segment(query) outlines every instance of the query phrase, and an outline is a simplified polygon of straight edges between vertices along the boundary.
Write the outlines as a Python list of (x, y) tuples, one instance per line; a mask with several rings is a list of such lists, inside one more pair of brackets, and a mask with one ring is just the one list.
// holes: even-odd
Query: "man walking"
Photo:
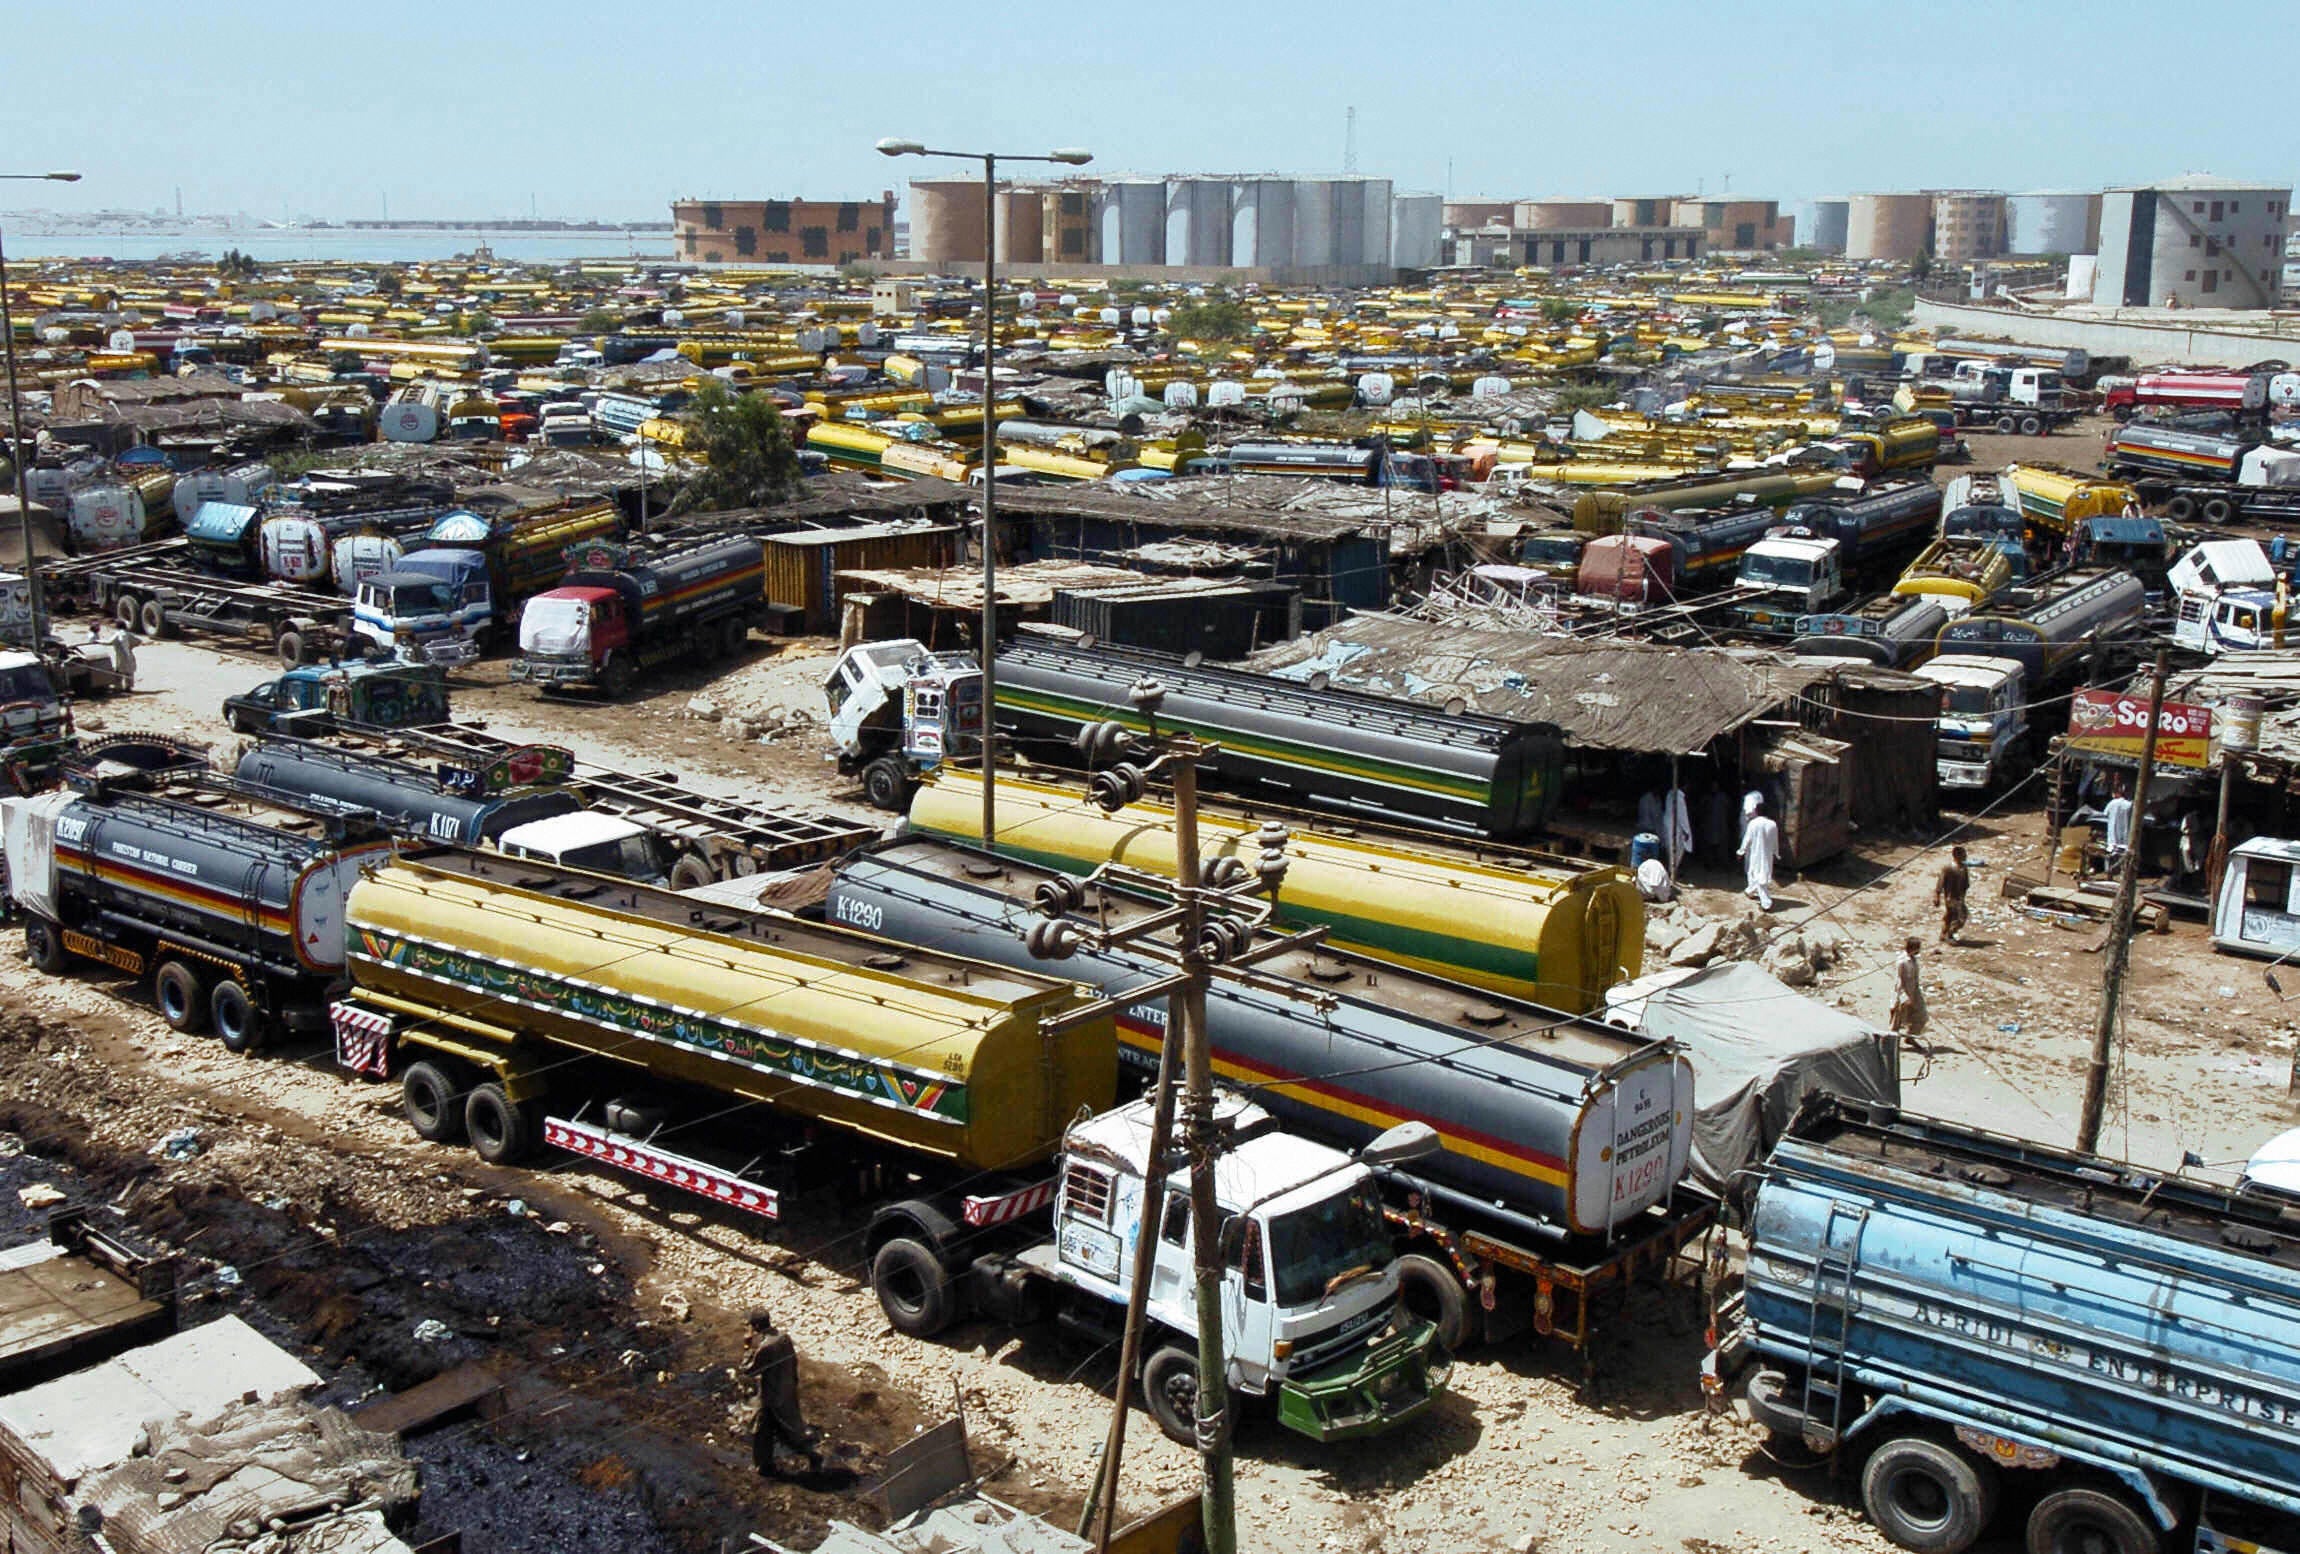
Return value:
[(755, 1383), (757, 1394), (751, 1425), (754, 1462), (761, 1475), (777, 1476), (776, 1451), (778, 1444), (807, 1457), (811, 1471), (820, 1473), (824, 1466), (816, 1432), (805, 1423), (800, 1405), (797, 1357), (792, 1339), (775, 1328), (770, 1314), (763, 1308), (750, 1312), (749, 1323), (753, 1336), (741, 1368)]
[(1941, 943), (1957, 943), (1959, 933), (1968, 921), (1967, 899), (1969, 887), (1969, 870), (1964, 847), (1960, 844), (1952, 847), (1950, 861), (1944, 866), (1936, 887), (1934, 902), (1942, 908)]
[(1770, 912), (1773, 907), (1771, 892), (1774, 866), (1778, 856), (1780, 838), (1777, 824), (1763, 813), (1762, 800), (1752, 793), (1745, 807), (1746, 818), (1738, 853), (1745, 865), (1745, 894), (1758, 901), (1762, 910)]
[(1896, 994), (1890, 1016), (1890, 1028), (1896, 1032), (1914, 1035), (1922, 1033), (1927, 1021), (1927, 1013), (1920, 975), (1919, 957), (1921, 941), (1913, 936), (1905, 940), (1903, 952), (1896, 964)]

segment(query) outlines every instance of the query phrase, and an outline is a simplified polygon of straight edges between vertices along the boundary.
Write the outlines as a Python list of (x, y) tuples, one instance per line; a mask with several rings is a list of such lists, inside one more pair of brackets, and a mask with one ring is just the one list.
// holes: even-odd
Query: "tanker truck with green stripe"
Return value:
[[(1139, 1381), (1154, 1419), (1179, 1441), (1195, 1438), (1196, 1334), (1188, 1231), (1162, 1200), (1149, 1238), (1139, 1235), (1150, 1176), (1147, 1108), (1113, 1108), (1119, 1068), (1113, 1017), (1080, 984), (769, 912), (727, 907), (666, 890), (494, 854), (441, 849), (406, 853), (365, 874), (348, 901), (350, 991), (331, 1008), (341, 1067), (398, 1083), (410, 1125), (434, 1143), (466, 1139), (484, 1161), (510, 1164), (546, 1147), (704, 1197), (749, 1223), (774, 1223), (816, 1188), (870, 1205), (867, 1230), (854, 1238), (809, 1226), (841, 1262), (860, 1260), (892, 1326), (928, 1338), (969, 1315), (1109, 1335), (1121, 1324), (1134, 1262), (1148, 1254), (1154, 1271)], [(1283, 1134), (1259, 1108), (1231, 1106), (1228, 1146), (1215, 1167), (1225, 1274), (1223, 1317), (1233, 1390), (1271, 1401), (1282, 1424), (1321, 1440), (1375, 1434), (1424, 1411), (1442, 1386), (1448, 1362), (1431, 1325), (1409, 1315), (1369, 1172), (1382, 1149), (1346, 1153)]]

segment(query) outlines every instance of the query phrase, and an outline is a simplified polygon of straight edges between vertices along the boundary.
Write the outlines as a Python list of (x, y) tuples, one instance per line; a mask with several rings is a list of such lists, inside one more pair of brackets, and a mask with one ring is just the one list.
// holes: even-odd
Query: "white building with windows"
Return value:
[(2277, 306), (2283, 295), (2283, 257), (2290, 226), (2291, 189), (2198, 174), (2151, 185), (2109, 189), (2102, 198), (2098, 260), (2091, 300), (2099, 306), (2260, 310)]

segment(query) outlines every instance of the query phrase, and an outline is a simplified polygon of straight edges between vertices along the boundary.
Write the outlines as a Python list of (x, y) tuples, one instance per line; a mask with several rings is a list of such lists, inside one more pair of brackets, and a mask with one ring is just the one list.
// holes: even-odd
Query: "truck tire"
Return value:
[(2162, 1540), (2154, 1524), (2121, 1497), (2099, 1489), (2074, 1487), (2051, 1492), (2038, 1502), (2028, 1518), (2025, 1543), (2028, 1554), (2162, 1554)]
[(2010, 435), (2017, 431), (2019, 424), (2017, 418), (2008, 412), (1997, 416), (1994, 425), (1995, 429), (1999, 434)]
[(157, 598), (143, 600), (139, 612), (139, 627), (145, 637), (157, 640), (173, 635), (173, 628), (167, 619), (163, 601)]
[(2185, 523), (2193, 520), (2197, 513), (2197, 504), (2194, 498), (2186, 493), (2179, 493), (2170, 497), (2166, 503), (2166, 516), (2174, 522)]
[(132, 628), (141, 628), (141, 602), (135, 594), (124, 592), (116, 596), (113, 606), (114, 619), (120, 625)]
[(2225, 497), (2212, 497), (2203, 502), (2200, 509), (2200, 516), (2204, 522), (2216, 525), (2225, 525), (2234, 521), (2238, 515), (2233, 501)]
[(455, 1081), (443, 1066), (429, 1061), (411, 1063), (402, 1076), (402, 1109), (416, 1134), (430, 1143), (454, 1143), (463, 1139), (465, 1128), (464, 1105), (459, 1101)]
[(619, 652), (611, 652), (602, 668), (602, 682), (604, 690), (610, 698), (619, 699), (628, 694), (635, 678), (628, 656)]
[(66, 970), (70, 960), (70, 952), (66, 949), (59, 926), (46, 918), (35, 915), (28, 918), (25, 931), (27, 956), (35, 967), (46, 974), (59, 975)]
[(2031, 414), (2020, 417), (2019, 430), (2022, 435), (2031, 436), (2041, 435), (2045, 427), (2041, 416)]
[(153, 977), (153, 1000), (166, 1023), (179, 1034), (199, 1034), (206, 1026), (208, 1014), (207, 998), (197, 973), (181, 959), (163, 960), (156, 968)]
[(1194, 1351), (1170, 1341), (1156, 1349), (1142, 1366), (1141, 1385), (1146, 1409), (1167, 1438), (1187, 1448), (1196, 1449), (1196, 1419), (1199, 1388), (1198, 1357)]
[(714, 882), (715, 876), (708, 861), (699, 854), (689, 853), (679, 857), (669, 872), (669, 887), (676, 891), (697, 889)]
[(722, 651), (727, 658), (735, 658), (747, 650), (749, 643), (749, 625), (741, 619), (731, 619), (723, 626)]
[(866, 801), (875, 808), (901, 813), (907, 806), (911, 786), (909, 774), (899, 756), (884, 756), (867, 765), (863, 774), (863, 788)]
[(1802, 1442), (1805, 1421), (1804, 1412), (1790, 1399), (1794, 1385), (1785, 1373), (1769, 1369), (1758, 1369), (1752, 1373), (1745, 1389), (1744, 1396), (1752, 1420), (1773, 1435)]
[(1994, 1474), (1949, 1446), (1921, 1436), (1905, 1436), (1888, 1440), (1873, 1452), (1863, 1470), (1861, 1484), (1864, 1505), (1873, 1522), (1888, 1539), (1919, 1554), (1962, 1554), (1981, 1536), (1994, 1512)]
[(1403, 1305), (1410, 1314), (1434, 1322), (1439, 1340), (1451, 1354), (1460, 1352), (1470, 1338), (1470, 1316), (1467, 1292), (1449, 1267), (1435, 1259), (1419, 1253), (1407, 1253), (1396, 1258)]
[(275, 653), (283, 667), (292, 668), (297, 667), (305, 661), (305, 643), (301, 632), (290, 629), (281, 632), (275, 642)]
[(947, 1269), (931, 1248), (910, 1236), (897, 1236), (881, 1246), (871, 1261), (871, 1285), (889, 1322), (897, 1331), (914, 1338), (929, 1338), (943, 1331), (956, 1316), (956, 1301)]
[(540, 1132), (534, 1103), (513, 1103), (499, 1084), (490, 1081), (474, 1087), (465, 1101), (464, 1123), (473, 1151), (488, 1165), (516, 1164), (534, 1151)]
[(230, 1052), (242, 1054), (259, 1050), (264, 1043), (267, 1021), (244, 985), (237, 977), (226, 977), (216, 983), (209, 996), (209, 1014), (220, 1043)]

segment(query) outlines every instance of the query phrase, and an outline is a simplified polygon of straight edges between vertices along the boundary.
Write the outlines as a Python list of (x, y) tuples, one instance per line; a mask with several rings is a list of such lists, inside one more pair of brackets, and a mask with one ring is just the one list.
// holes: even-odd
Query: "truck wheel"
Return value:
[(302, 634), (293, 630), (287, 630), (280, 633), (275, 643), (275, 652), (283, 667), (294, 668), (305, 662), (305, 646)]
[(2019, 424), (2020, 434), (2028, 436), (2040, 435), (2044, 429), (2041, 417), (2032, 414), (2021, 417)]
[(864, 769), (863, 788), (866, 799), (873, 807), (898, 812), (906, 808), (910, 787), (909, 775), (899, 757), (885, 756), (872, 762)]
[(209, 996), (209, 1012), (220, 1043), (230, 1052), (244, 1054), (258, 1050), (264, 1043), (265, 1019), (243, 983), (234, 977), (227, 977), (216, 984)]
[(473, 1149), (483, 1161), (494, 1166), (517, 1163), (533, 1151), (539, 1131), (532, 1103), (513, 1103), (499, 1084), (491, 1082), (479, 1085), (470, 1092), (465, 1105), (465, 1126)]
[(1157, 1349), (1143, 1365), (1141, 1383), (1146, 1408), (1165, 1436), (1178, 1444), (1196, 1449), (1195, 1424), (1199, 1389), (1198, 1356), (1194, 1351), (1170, 1342)]
[(140, 629), (147, 638), (160, 639), (173, 635), (173, 628), (167, 619), (163, 601), (155, 598), (144, 600), (139, 611)]
[(914, 1338), (930, 1338), (945, 1329), (956, 1316), (954, 1295), (947, 1270), (931, 1249), (912, 1237), (896, 1237), (886, 1242), (871, 1259), (871, 1284), (887, 1320), (897, 1331)]
[(25, 932), (27, 955), (33, 965), (44, 973), (52, 975), (62, 974), (68, 966), (70, 955), (63, 942), (61, 931), (55, 923), (43, 917), (33, 916), (27, 920)]
[(1999, 434), (2010, 435), (2017, 431), (2019, 423), (2013, 415), (2007, 413), (1998, 415), (1994, 423), (1995, 429)]
[(122, 593), (115, 598), (113, 609), (114, 618), (120, 625), (132, 628), (141, 627), (141, 601), (133, 593)]
[(2166, 516), (2174, 522), (2181, 523), (2192, 521), (2197, 514), (2197, 504), (2194, 498), (2184, 492), (2170, 497), (2166, 504)]
[(2203, 521), (2216, 525), (2224, 525), (2234, 521), (2237, 515), (2234, 503), (2226, 497), (2212, 497), (2203, 502), (2200, 511)]
[(402, 1075), (402, 1108), (417, 1136), (435, 1143), (457, 1143), (465, 1134), (465, 1107), (458, 1102), (456, 1084), (443, 1067), (427, 1060), (412, 1063)]
[(722, 642), (722, 652), (729, 658), (737, 657), (746, 650), (749, 644), (749, 626), (741, 619), (732, 619), (724, 624)]
[(1471, 1337), (1467, 1293), (1453, 1271), (1435, 1259), (1419, 1253), (1407, 1253), (1396, 1259), (1403, 1303), (1410, 1314), (1435, 1323), (1439, 1340), (1449, 1352), (1458, 1353)]
[(715, 876), (708, 861), (699, 855), (690, 853), (678, 858), (669, 873), (670, 889), (681, 891), (696, 889), (714, 883)]
[(2139, 1512), (2115, 1494), (2088, 1488), (2068, 1488), (2051, 1493), (2038, 1502), (2028, 1519), (2025, 1544), (2028, 1554), (2161, 1554), (2162, 1542), (2156, 1528)]
[(1874, 1524), (1892, 1541), (1919, 1554), (1960, 1554), (1976, 1542), (1994, 1511), (1993, 1479), (1984, 1479), (1981, 1466), (1947, 1446), (1924, 1437), (1908, 1436), (1887, 1441), (1872, 1453), (1862, 1473), (1862, 1500)]
[(603, 668), (603, 686), (610, 697), (619, 699), (629, 693), (634, 680), (634, 673), (627, 655), (611, 652)]
[(198, 1034), (205, 1025), (208, 1012), (206, 999), (197, 974), (181, 960), (170, 959), (162, 962), (154, 971), (153, 992), (154, 1001), (165, 1022), (180, 1034)]

